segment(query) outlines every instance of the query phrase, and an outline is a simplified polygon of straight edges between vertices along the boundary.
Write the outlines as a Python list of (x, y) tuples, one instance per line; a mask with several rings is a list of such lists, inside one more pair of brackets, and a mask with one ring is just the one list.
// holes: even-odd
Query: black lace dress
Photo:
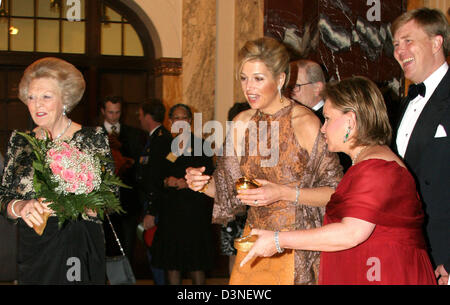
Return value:
[[(21, 219), (16, 220), (19, 234), (18, 245), (18, 280), (20, 284), (105, 284), (105, 248), (104, 235), (101, 222), (98, 218), (83, 217), (76, 221), (67, 221), (59, 230), (57, 216), (50, 216), (42, 236), (40, 236)], [(1, 213), (7, 218), (7, 204), (15, 198), (27, 200), (35, 198), (35, 193), (33, 187), (33, 180), (34, 170), (31, 164), (35, 158), (31, 147), (25, 138), (14, 131), (11, 136), (5, 161), (5, 167), (0, 194)], [(101, 127), (94, 128), (84, 127), (73, 135), (69, 143), (76, 146), (85, 153), (99, 154), (112, 158), (106, 134)], [(113, 171), (113, 164), (107, 169)]]

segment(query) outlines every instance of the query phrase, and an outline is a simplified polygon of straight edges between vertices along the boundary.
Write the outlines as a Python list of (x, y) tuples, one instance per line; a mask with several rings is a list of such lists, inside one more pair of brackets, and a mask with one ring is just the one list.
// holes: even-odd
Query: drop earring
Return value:
[(348, 126), (346, 133), (344, 137), (343, 143), (346, 143), (348, 141), (351, 130), (350, 126)]
[(278, 90), (280, 98), (280, 103), (282, 104), (283, 103), (283, 99), (281, 91), (281, 89), (282, 88), (278, 87)]
[(65, 116), (66, 116), (66, 105), (63, 106), (63, 111), (62, 115)]

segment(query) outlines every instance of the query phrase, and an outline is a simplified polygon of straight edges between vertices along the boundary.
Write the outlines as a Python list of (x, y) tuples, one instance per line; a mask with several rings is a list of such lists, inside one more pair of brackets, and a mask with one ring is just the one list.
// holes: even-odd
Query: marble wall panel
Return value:
[(308, 58), (321, 63), (327, 71), (329, 78), (337, 80), (355, 75), (367, 76), (382, 86), (393, 91), (396, 95), (400, 94), (403, 81), (402, 72), (392, 55), (392, 37), (389, 27), (392, 21), (406, 9), (406, 0), (384, 1), (380, 0), (368, 5), (366, 1), (346, 0), (322, 0), (318, 1), (300, 0), (266, 0), (265, 15), (265, 34), (277, 38), (289, 47), (293, 59)]
[[(248, 40), (253, 40), (262, 37), (264, 34), (264, 0), (236, 0), (235, 7), (235, 75), (238, 67), (238, 52)], [(243, 94), (239, 80), (235, 77), (234, 94), (234, 102), (242, 102), (246, 100)]]
[(215, 78), (216, 38), (216, 5), (215, 1), (207, 0), (183, 0), (183, 21), (182, 40), (183, 66), (182, 79), (183, 103), (188, 104), (194, 112), (203, 112), (203, 121), (210, 120), (213, 118), (214, 110)]

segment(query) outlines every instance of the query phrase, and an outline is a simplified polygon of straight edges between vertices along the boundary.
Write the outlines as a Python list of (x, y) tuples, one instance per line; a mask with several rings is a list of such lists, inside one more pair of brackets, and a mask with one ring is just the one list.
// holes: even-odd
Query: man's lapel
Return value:
[(448, 105), (450, 82), (450, 68), (428, 101), (421, 113), (416, 123), (410, 138), (405, 154), (405, 159), (408, 164), (417, 164), (424, 148), (425, 149), (429, 140), (434, 138), (437, 126)]

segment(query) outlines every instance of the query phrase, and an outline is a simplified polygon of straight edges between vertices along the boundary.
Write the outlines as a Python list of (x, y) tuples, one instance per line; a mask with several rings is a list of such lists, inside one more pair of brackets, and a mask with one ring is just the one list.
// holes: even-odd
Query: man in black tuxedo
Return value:
[(411, 80), (415, 84), (409, 87), (397, 132), (396, 145), (398, 153), (403, 159), (416, 179), (418, 190), (423, 202), (427, 218), (425, 222), (426, 235), (428, 239), (431, 257), (436, 269), (435, 272), (440, 284), (447, 284), (450, 270), (450, 122), (450, 73), (446, 58), (449, 54), (450, 44), (450, 30), (448, 22), (443, 13), (438, 10), (423, 8), (406, 12), (395, 20), (392, 26), (392, 32), (394, 39), (394, 56), (402, 68), (407, 79)]
[[(135, 246), (136, 236), (136, 229), (141, 209), (138, 198), (136, 194), (136, 165), (139, 159), (139, 153), (143, 147), (145, 139), (145, 134), (140, 130), (127, 125), (120, 122), (123, 100), (120, 96), (110, 96), (103, 99), (101, 107), (101, 112), (104, 118), (103, 127), (108, 134), (111, 148), (116, 167), (116, 172), (121, 178), (124, 183), (132, 187), (132, 189), (120, 188), (120, 197), (121, 205), (127, 214), (113, 214), (110, 218), (118, 234), (122, 245), (126, 254), (131, 261), (133, 258), (133, 251)], [(107, 255), (116, 255), (120, 254), (117, 244), (107, 222), (104, 226), (107, 243)]]
[[(156, 98), (142, 104), (139, 109), (139, 118), (141, 126), (148, 135), (148, 139), (146, 144), (140, 155), (138, 165), (137, 176), (139, 195), (140, 201), (144, 208), (144, 216), (143, 223), (144, 229), (148, 230), (157, 224), (157, 218), (160, 207), (163, 201), (164, 191), (164, 178), (170, 163), (169, 159), (173, 156), (171, 153), (171, 146), (172, 138), (171, 134), (162, 124), (164, 120), (165, 112), (165, 108), (161, 101)], [(152, 267), (153, 277), (156, 284), (164, 284), (164, 271)], [(151, 266), (151, 255), (148, 251), (150, 264)]]
[[(324, 123), (325, 119), (323, 115), (323, 109), (324, 101), (321, 95), (321, 93), (326, 83), (325, 76), (321, 66), (317, 63), (311, 60), (302, 59), (294, 62), (291, 64), (294, 66), (293, 71), (297, 71), (296, 77), (296, 81), (291, 92), (291, 98), (311, 109), (319, 118), (322, 124)], [(351, 165), (351, 159), (345, 153), (338, 153), (340, 162), (345, 173)]]

